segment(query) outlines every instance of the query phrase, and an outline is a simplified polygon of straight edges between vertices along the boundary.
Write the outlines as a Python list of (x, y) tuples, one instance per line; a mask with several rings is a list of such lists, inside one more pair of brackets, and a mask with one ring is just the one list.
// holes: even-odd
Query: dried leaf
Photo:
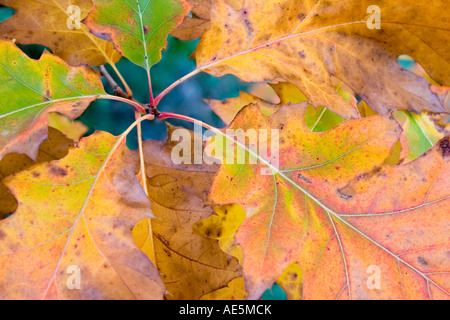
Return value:
[(186, 16), (182, 23), (174, 29), (170, 34), (181, 40), (186, 41), (192, 40), (201, 37), (204, 32), (209, 29), (210, 25), (210, 14), (211, 0), (188, 0), (191, 7), (191, 11), (192, 17)]
[[(394, 3), (378, 1), (382, 11), (381, 30), (370, 30), (367, 25), (368, 18), (367, 9), (374, 2), (369, 0), (323, 1), (271, 0), (266, 1), (245, 0), (239, 10), (235, 9), (224, 0), (213, 1), (211, 13), (211, 28), (204, 33), (196, 53), (198, 69), (216, 76), (221, 76), (231, 73), (248, 82), (260, 82), (284, 80), (294, 84), (314, 102), (314, 106), (325, 106), (344, 118), (360, 116), (358, 110), (352, 102), (345, 99), (334, 90), (333, 77), (339, 78), (378, 112), (383, 114), (392, 109), (406, 109), (416, 112), (426, 110), (434, 112), (449, 112), (441, 100), (430, 89), (430, 84), (424, 79), (400, 67), (396, 59), (400, 54), (411, 53), (436, 79), (444, 84), (449, 83), (450, 60), (448, 46), (450, 35), (448, 23), (442, 15), (447, 5), (445, 1), (439, 0), (430, 5), (425, 1), (403, 1)], [(410, 25), (418, 16), (422, 17), (419, 25)]]
[(16, 9), (17, 13), (11, 18), (0, 24), (0, 35), (10, 39), (16, 39), (18, 43), (25, 44), (39, 44), (44, 45), (52, 49), (54, 53), (67, 62), (70, 66), (77, 66), (81, 64), (85, 64), (98, 66), (107, 63), (115, 63), (121, 58), (120, 54), (114, 50), (112, 44), (91, 34), (88, 29), (84, 24), (80, 23), (80, 29), (70, 29), (67, 25), (72, 25), (73, 20), (69, 19), (74, 11), (70, 10), (69, 6), (77, 6), (80, 10), (80, 21), (84, 19), (93, 7), (92, 0), (47, 0), (43, 1), (25, 0), (0, 0), (0, 4)]
[[(196, 164), (190, 165), (182, 164), (178, 165), (174, 164), (171, 158), (172, 150), (178, 143), (169, 141), (161, 142), (147, 140), (144, 144), (144, 157), (146, 164), (147, 183), (149, 196), (152, 203), (152, 210), (158, 219), (152, 221), (150, 228), (148, 219), (140, 223), (135, 230), (133, 236), (138, 245), (151, 257), (154, 245), (156, 263), (168, 292), (166, 299), (198, 299), (202, 296), (225, 286), (233, 279), (241, 275), (241, 269), (237, 260), (221, 251), (216, 240), (208, 239), (194, 233), (193, 228), (195, 223), (213, 214), (212, 208), (205, 204), (212, 180), (217, 170), (217, 165)], [(169, 138), (176, 128), (171, 127), (169, 131)], [(178, 128), (191, 136), (192, 132)]]

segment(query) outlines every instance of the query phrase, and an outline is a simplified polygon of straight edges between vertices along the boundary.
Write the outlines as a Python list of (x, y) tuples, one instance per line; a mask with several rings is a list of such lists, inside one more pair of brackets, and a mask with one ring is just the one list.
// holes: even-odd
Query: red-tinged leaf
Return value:
[[(448, 137), (442, 140), (428, 153), (409, 164), (397, 167), (384, 164), (400, 134), (399, 124), (389, 116), (376, 116), (343, 122), (335, 129), (321, 133), (313, 133), (306, 127), (304, 117), (306, 105), (287, 105), (270, 117), (263, 116), (254, 104), (240, 112), (229, 128), (236, 129), (279, 129), (279, 167), (272, 164), (275, 159), (258, 155), (258, 165), (240, 164), (223, 164), (214, 181), (210, 197), (214, 204), (238, 203), (243, 206), (247, 216), (236, 235), (236, 242), (244, 251), (243, 267), (249, 298), (256, 299), (275, 281), (290, 264), (298, 262), (303, 272), (303, 298), (308, 299), (447, 299), (449, 290), (448, 237), (448, 216), (450, 201), (450, 177), (448, 167), (450, 159), (450, 142)], [(260, 175), (263, 168), (269, 168), (273, 175)], [(378, 276), (380, 286), (373, 287), (373, 275)]]

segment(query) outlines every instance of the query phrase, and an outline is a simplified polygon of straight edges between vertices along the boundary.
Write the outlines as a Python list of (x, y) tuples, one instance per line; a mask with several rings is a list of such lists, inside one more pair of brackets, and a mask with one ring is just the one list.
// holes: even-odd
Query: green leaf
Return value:
[(147, 70), (147, 71), (161, 59), (161, 52), (166, 46), (166, 39), (172, 29), (182, 22), (183, 18), (189, 11), (189, 6), (187, 2), (183, 0), (96, 0), (94, 9), (88, 16), (85, 22), (88, 26), (92, 33), (113, 43), (115, 47), (120, 53), (131, 61)]
[(72, 119), (78, 117), (94, 99), (105, 93), (99, 76), (91, 69), (83, 66), (73, 68), (59, 58), (46, 51), (38, 61), (29, 58), (10, 41), (0, 41), (0, 80), (2, 84), (0, 91), (0, 159), (8, 153), (23, 153), (35, 160), (41, 143), (47, 138), (47, 129), (48, 125), (47, 112), (59, 112)]

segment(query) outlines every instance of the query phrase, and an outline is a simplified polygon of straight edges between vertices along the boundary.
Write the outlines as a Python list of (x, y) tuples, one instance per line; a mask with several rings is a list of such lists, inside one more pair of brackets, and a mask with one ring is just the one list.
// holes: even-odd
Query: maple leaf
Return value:
[[(358, 117), (358, 108), (337, 93), (332, 84), (332, 75), (342, 81), (379, 113), (383, 114), (393, 108), (420, 112), (424, 110), (435, 112), (449, 112), (445, 105), (430, 89), (430, 84), (424, 79), (402, 68), (396, 60), (400, 54), (411, 54), (428, 72), (437, 81), (448, 85), (450, 71), (448, 46), (442, 44), (450, 42), (449, 22), (440, 14), (446, 10), (447, 2), (439, 0), (430, 5), (427, 1), (404, 1), (393, 3), (386, 1), (377, 2), (382, 11), (381, 29), (370, 30), (367, 25), (368, 18), (367, 9), (374, 1), (347, 0), (343, 1), (245, 0), (238, 9), (229, 5), (226, 0), (215, 0), (211, 8), (211, 27), (202, 37), (196, 52), (197, 72), (203, 71), (218, 76), (233, 74), (248, 82), (262, 82), (282, 80), (293, 83), (314, 102), (316, 107), (325, 106), (344, 118)], [(410, 23), (418, 17), (422, 18), (419, 24)]]
[(161, 52), (165, 47), (167, 42), (166, 39), (172, 29), (182, 21), (184, 17), (189, 11), (189, 6), (187, 2), (183, 0), (140, 0), (130, 2), (126, 0), (96, 0), (94, 8), (89, 14), (85, 21), (87, 25), (92, 33), (111, 42), (120, 53), (134, 63), (148, 70), (161, 59)]
[[(334, 129), (323, 133), (313, 133), (306, 127), (304, 116), (307, 104), (285, 106), (270, 117), (262, 115), (257, 105), (250, 105), (240, 112), (229, 128), (239, 129), (279, 129), (279, 167), (272, 165), (273, 158), (256, 155), (260, 161), (257, 165), (241, 164), (223, 164), (213, 183), (210, 196), (211, 202), (218, 205), (233, 203), (241, 204), (246, 212), (246, 218), (236, 234), (236, 242), (244, 251), (243, 271), (250, 300), (258, 298), (291, 263), (299, 263), (303, 272), (303, 298), (309, 299), (407, 299), (448, 298), (448, 225), (447, 221), (450, 200), (449, 137), (444, 138), (425, 155), (406, 165), (391, 166), (384, 163), (401, 132), (398, 123), (389, 115), (345, 121)], [(367, 283), (369, 275), (367, 269), (372, 266), (379, 267), (381, 287), (374, 290)], [(260, 175), (261, 168), (270, 168), (272, 175)]]
[(11, 42), (0, 40), (0, 80), (2, 84), (0, 88), (0, 159), (9, 153), (23, 153), (28, 155), (31, 159), (35, 160), (41, 143), (47, 136), (48, 119), (46, 115), (50, 112), (58, 112), (65, 115), (71, 119), (78, 117), (88, 106), (91, 102), (105, 93), (99, 77), (93, 70), (86, 67), (70, 67), (64, 61), (46, 51), (38, 61), (29, 58)]
[[(165, 290), (159, 274), (146, 255), (140, 251), (132, 240), (131, 229), (141, 219), (152, 216), (148, 199), (141, 188), (135, 174), (137, 162), (136, 154), (126, 149), (123, 138), (119, 139), (107, 133), (97, 132), (91, 136), (80, 141), (78, 148), (72, 149), (64, 159), (38, 164), (24, 171), (6, 178), (5, 183), (18, 200), (19, 204), (17, 211), (10, 217), (0, 222), (0, 297), (10, 299), (161, 299)], [(70, 266), (79, 267), (81, 286), (80, 290), (69, 290)]]
[[(133, 232), (133, 237), (140, 248), (152, 258), (159, 270), (168, 292), (166, 299), (198, 299), (202, 296), (225, 286), (233, 279), (242, 275), (241, 269), (237, 260), (221, 251), (216, 240), (205, 238), (193, 232), (193, 227), (195, 223), (213, 214), (212, 208), (206, 204), (207, 196), (214, 176), (217, 170), (217, 165), (197, 164), (190, 165), (184, 164), (175, 165), (171, 158), (172, 151), (179, 142), (170, 141), (144, 141), (144, 155), (147, 177), (147, 189), (152, 205), (152, 210), (157, 219), (151, 221), (147, 219), (138, 224)], [(194, 133), (181, 128), (190, 136), (189, 142), (193, 143)], [(169, 137), (179, 128), (169, 126)]]
[(30, 0), (0, 0), (0, 4), (16, 9), (17, 13), (9, 19), (0, 24), (0, 35), (10, 39), (16, 39), (18, 43), (25, 44), (40, 44), (49, 47), (53, 52), (64, 60), (70, 65), (77, 66), (81, 64), (85, 64), (98, 66), (107, 63), (113, 64), (119, 60), (121, 56), (118, 52), (114, 50), (112, 44), (91, 34), (88, 29), (84, 24), (80, 23), (80, 28), (69, 29), (68, 22), (71, 15), (68, 7), (75, 6), (80, 9), (80, 21), (84, 19), (93, 8), (93, 4), (91, 0), (50, 0), (46, 2)]

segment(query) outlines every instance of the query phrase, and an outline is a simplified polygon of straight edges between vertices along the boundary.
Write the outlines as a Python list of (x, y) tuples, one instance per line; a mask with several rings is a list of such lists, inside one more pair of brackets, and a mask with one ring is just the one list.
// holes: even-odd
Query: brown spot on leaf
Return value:
[(59, 167), (55, 165), (50, 165), (49, 171), (51, 175), (62, 177), (67, 176), (68, 173), (66, 169)]
[(417, 260), (423, 265), (428, 265), (427, 261), (423, 258), (422, 257), (418, 257)]
[(446, 137), (439, 142), (439, 146), (442, 152), (442, 155), (445, 160), (447, 160), (450, 156), (450, 137)]
[(303, 174), (298, 173), (298, 178), (306, 182), (311, 184), (312, 182), (311, 180), (302, 175)]
[[(247, 33), (249, 36), (253, 35), (254, 30), (253, 27), (252, 23), (247, 19), (244, 19), (244, 23), (246, 27), (247, 31)], [(245, 11), (244, 12), (245, 14)]]
[(342, 189), (338, 189), (337, 191), (341, 198), (345, 199), (349, 199), (352, 198), (352, 195), (345, 193)]

